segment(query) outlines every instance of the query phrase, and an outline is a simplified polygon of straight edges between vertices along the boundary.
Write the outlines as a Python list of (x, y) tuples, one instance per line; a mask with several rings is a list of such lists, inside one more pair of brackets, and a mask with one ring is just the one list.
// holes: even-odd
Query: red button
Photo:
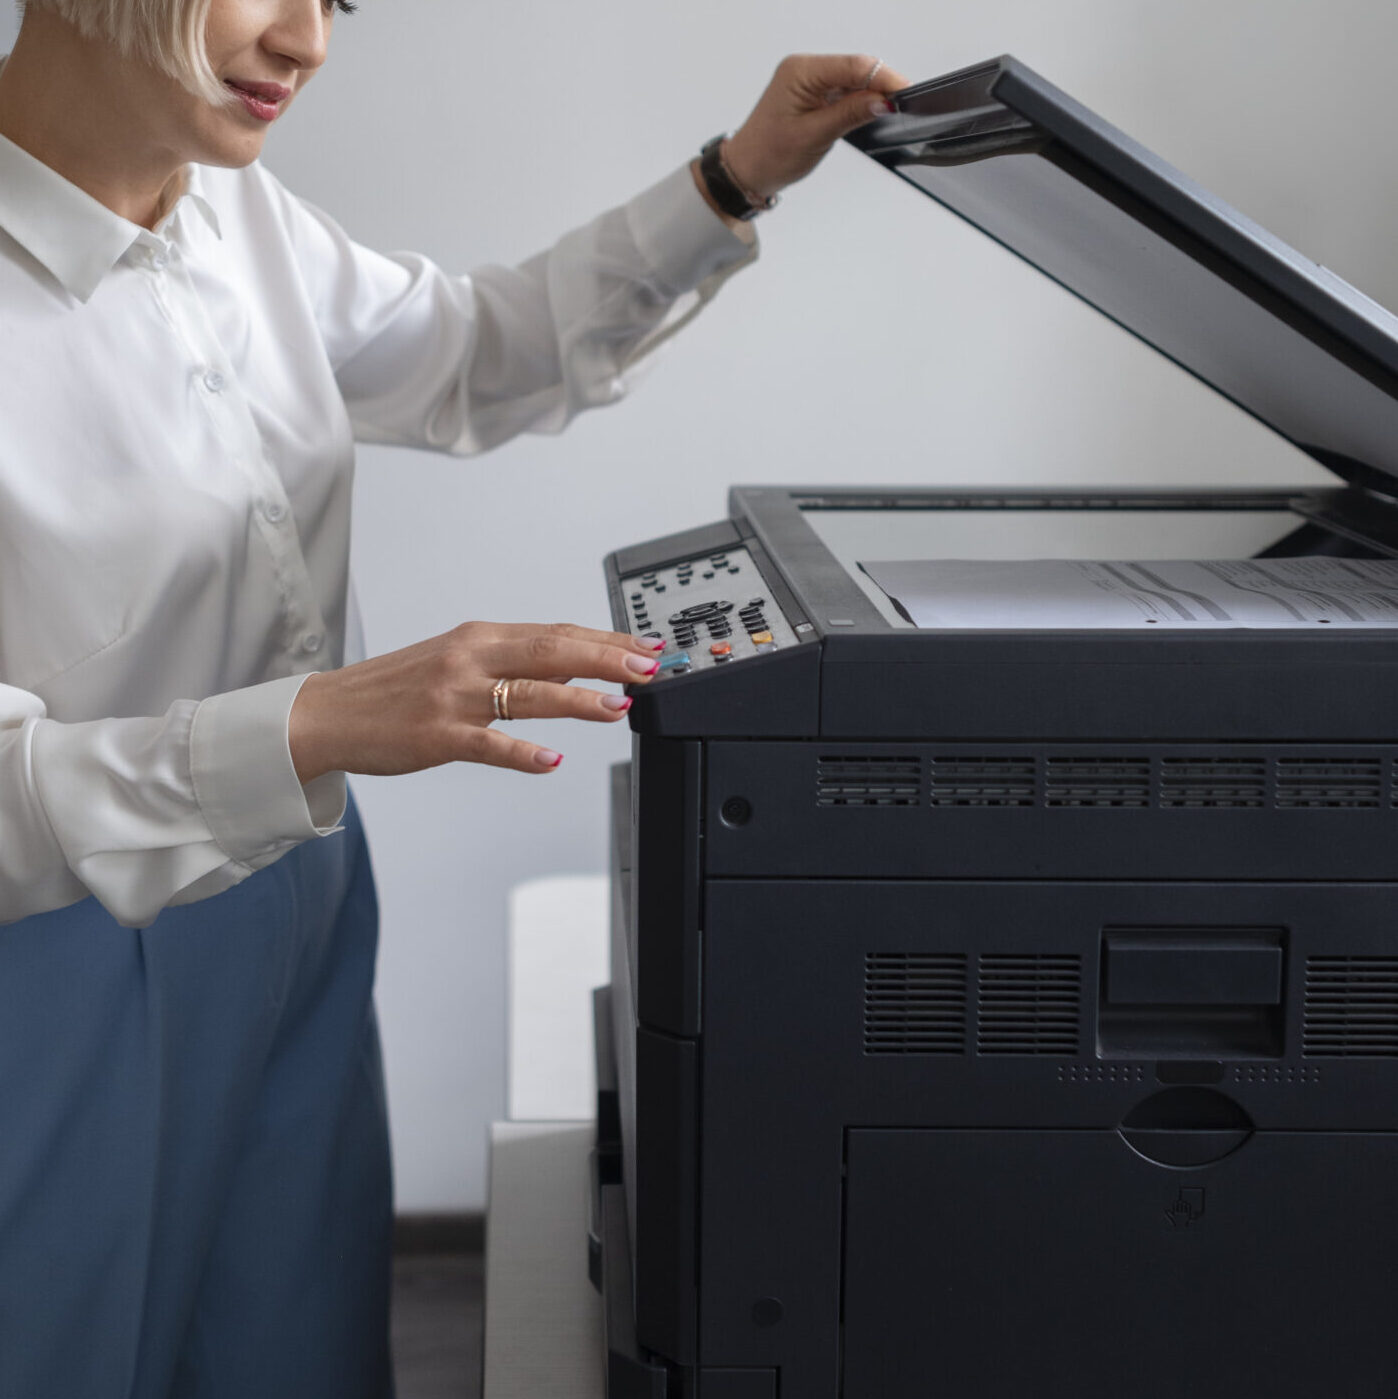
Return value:
[(731, 654), (732, 648), (731, 644), (727, 642), (719, 642), (711, 645), (710, 650), (711, 654), (718, 656)]

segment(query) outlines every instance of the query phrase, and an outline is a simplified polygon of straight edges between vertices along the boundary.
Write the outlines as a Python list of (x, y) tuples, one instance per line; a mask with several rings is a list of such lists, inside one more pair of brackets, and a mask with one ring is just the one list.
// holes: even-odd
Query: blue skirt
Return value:
[(391, 1232), (391, 1185), (381, 1057), (371, 994), (377, 938), (377, 900), (361, 826), (352, 799), (341, 833), (303, 845), (219, 897), (166, 911), (144, 931), (122, 928), (93, 900), (0, 928), (0, 1399), (384, 1399), (392, 1394), (387, 1328)]

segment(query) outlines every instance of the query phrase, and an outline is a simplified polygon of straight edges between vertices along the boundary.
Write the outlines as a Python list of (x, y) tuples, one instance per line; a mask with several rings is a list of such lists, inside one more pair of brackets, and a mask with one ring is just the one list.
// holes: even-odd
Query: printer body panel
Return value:
[[(1067, 1176), (1054, 1190), (1062, 1214), (1087, 1220), (1104, 1211), (1166, 1234), (1179, 1189), (1207, 1189), (1221, 1214), (1233, 1194), (1253, 1193), (1213, 1235), (1194, 1234), (1194, 1266), (1243, 1289), (1323, 1248), (1325, 1206), (1289, 1232), (1274, 1214), (1284, 1199), (1344, 1200), (1356, 1213), (1341, 1232), (1398, 1226), (1382, 1175), (1394, 1161), (1398, 1062), (1343, 1056), (1316, 1025), (1315, 980), (1349, 958), (1359, 993), (1373, 957), (1398, 971), (1391, 933), (1398, 911), (1394, 885), (1141, 883), (714, 880), (707, 885), (701, 1145), (699, 1355), (728, 1365), (777, 1365), (785, 1395), (925, 1393), (926, 1370), (907, 1372), (900, 1388), (837, 1387), (837, 1313), (861, 1289), (863, 1316), (845, 1314), (845, 1345), (918, 1353), (920, 1329), (895, 1341), (888, 1318), (937, 1306), (928, 1269), (910, 1273), (895, 1236), (854, 1239), (872, 1199), (850, 1165), (858, 1143), (907, 1136), (915, 1145), (889, 1149), (889, 1171), (920, 1162), (898, 1191), (905, 1235), (970, 1234), (953, 1181), (970, 1151), (1023, 1150), (1036, 1136)], [(1132, 942), (1185, 940), (1207, 959), (1250, 937), (1282, 949), (1284, 970), (1269, 1006), (1195, 1005), (1172, 1022), (1149, 1006), (1111, 1006), (1103, 968), (1109, 940), (1129, 932)], [(1041, 1177), (1025, 1172), (1021, 1197), (1003, 1220), (977, 1215), (975, 1265), (959, 1254), (966, 1317), (937, 1343), (964, 1369), (1001, 1343), (1005, 1321), (997, 1279), (1027, 1276), (1086, 1302), (1101, 1291), (1100, 1257), (1089, 1248), (1052, 1257), (1030, 1251), (1015, 1222), (1057, 1167), (1050, 1161)], [(1371, 1317), (1398, 1274), (1391, 1251), (1368, 1246), (1343, 1270), (1327, 1264), (1325, 1308)], [(1218, 1308), (1195, 1338), (1199, 1354), (1254, 1348), (1234, 1328), (1238, 1309)], [(1134, 1331), (1138, 1347), (1166, 1344), (1180, 1317), (1141, 1292)], [(1393, 1374), (1393, 1347), (1371, 1337), (1354, 1362), (1369, 1381)], [(1265, 1336), (1270, 1356), (1314, 1352), (1318, 1332), (1272, 1329)], [(1327, 1138), (1360, 1196), (1337, 1195), (1318, 1139)], [(1182, 1166), (1166, 1160), (1176, 1139), (1219, 1158)], [(881, 1291), (870, 1281), (871, 1256), (891, 1259)], [(1102, 1049), (1102, 1036), (1121, 1036), (1136, 1019), (1130, 1048)], [(1250, 1017), (1266, 1015), (1269, 1043), (1249, 1040)], [(780, 1322), (758, 1321), (771, 1298), (782, 1303)], [(946, 1187), (926, 1164), (947, 1152)], [(1297, 1397), (1309, 1391), (1298, 1381), (1268, 1391)], [(1222, 1102), (1244, 1125), (1216, 1116)], [(1290, 1193), (1271, 1172), (1290, 1170)], [(1244, 1309), (1263, 1305), (1249, 1290)]]

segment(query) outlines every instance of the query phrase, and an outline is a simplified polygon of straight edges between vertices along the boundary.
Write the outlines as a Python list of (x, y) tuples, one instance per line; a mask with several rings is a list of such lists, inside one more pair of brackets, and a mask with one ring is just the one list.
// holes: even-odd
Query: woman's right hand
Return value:
[(568, 625), (496, 624), (472, 622), (424, 642), (335, 671), (313, 674), (302, 687), (290, 713), (289, 740), (295, 770), (303, 784), (331, 771), (383, 775), (403, 774), (461, 760), (537, 773), (552, 771), (562, 759), (559, 753), (497, 730), (493, 693), (498, 681), (507, 680), (510, 719), (570, 718), (613, 723), (630, 709), (630, 698), (571, 685), (575, 676), (623, 684), (648, 681), (658, 670), (657, 647), (636, 637)]

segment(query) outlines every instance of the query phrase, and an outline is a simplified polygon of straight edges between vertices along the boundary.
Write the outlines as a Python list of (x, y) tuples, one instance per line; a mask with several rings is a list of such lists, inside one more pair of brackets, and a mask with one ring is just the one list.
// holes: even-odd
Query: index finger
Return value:
[(625, 632), (605, 631), (584, 627), (569, 623), (557, 623), (540, 626), (527, 624), (516, 624), (507, 629), (510, 633), (525, 634), (543, 633), (604, 646), (621, 647), (636, 651), (647, 656), (652, 656), (662, 649), (660, 641)]
[(845, 54), (841, 55), (812, 55), (806, 61), (811, 65), (804, 77), (814, 85), (827, 90), (843, 92), (869, 91), (882, 94), (893, 93), (911, 85), (903, 75), (885, 64), (875, 56), (866, 54)]
[(622, 684), (643, 682), (655, 674), (659, 666), (657, 651), (649, 645), (636, 646), (631, 636), (564, 625), (549, 627), (517, 627), (490, 648), (488, 663), (494, 673), (511, 678), (547, 679), (559, 675), (609, 681)]

